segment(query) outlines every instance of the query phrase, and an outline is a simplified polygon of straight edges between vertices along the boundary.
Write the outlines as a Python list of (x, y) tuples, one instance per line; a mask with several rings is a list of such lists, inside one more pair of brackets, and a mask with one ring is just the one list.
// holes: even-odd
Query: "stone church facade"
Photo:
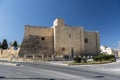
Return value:
[(60, 57), (69, 56), (78, 56), (85, 55), (85, 56), (89, 55), (91, 56), (99, 54), (100, 48), (99, 32), (89, 31), (84, 30), (82, 27), (78, 27), (65, 25), (64, 20), (60, 18), (58, 19), (57, 19), (53, 22), (53, 26), (51, 28), (39, 26), (35, 26), (25, 25), (25, 32), (23, 41), (21, 45), (21, 48), (19, 53), (19, 57), (23, 57), (30, 58), (28, 57), (40, 58), (51, 57), (55, 57), (62, 56)]

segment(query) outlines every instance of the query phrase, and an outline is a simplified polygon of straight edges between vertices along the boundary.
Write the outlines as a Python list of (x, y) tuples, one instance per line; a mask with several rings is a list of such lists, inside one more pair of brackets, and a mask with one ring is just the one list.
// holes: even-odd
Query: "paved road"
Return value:
[(75, 76), (59, 72), (48, 70), (43, 69), (41, 68), (37, 68), (26, 66), (13, 66), (12, 64), (10, 65), (6, 65), (0, 64), (0, 80), (67, 80), (74, 79), (75, 80), (77, 78), (81, 78), (76, 76)]
[(65, 66), (55, 65), (47, 63), (28, 63), (20, 62), (22, 63), (18, 63), (22, 65), (20, 66), (12, 66), (2, 65), (1, 63), (0, 68), (0, 79), (3, 80), (11, 80), (9, 79), (14, 80), (120, 80), (120, 74), (117, 73), (113, 71), (112, 73), (111, 69), (119, 69), (120, 64), (119, 62), (110, 64), (102, 65), (98, 65), (82, 66)]
[(112, 67), (112, 65), (114, 65), (118, 66), (120, 65), (119, 63), (116, 63), (104, 65), (98, 65), (84, 66), (66, 66), (54, 65), (46, 63), (20, 63), (23, 65), (32, 67), (40, 69), (50, 70), (51, 71), (55, 71), (56, 73), (59, 72), (64, 74), (73, 75), (71, 76), (76, 76), (76, 79), (74, 78), (70, 78), (71, 80), (83, 80), (81, 79), (86, 80), (120, 80), (120, 74), (119, 74), (115, 72), (112, 73), (112, 72), (113, 71), (109, 72), (111, 70), (108, 70), (110, 65), (112, 69), (113, 69), (114, 69), (114, 66), (113, 67), (113, 68)]

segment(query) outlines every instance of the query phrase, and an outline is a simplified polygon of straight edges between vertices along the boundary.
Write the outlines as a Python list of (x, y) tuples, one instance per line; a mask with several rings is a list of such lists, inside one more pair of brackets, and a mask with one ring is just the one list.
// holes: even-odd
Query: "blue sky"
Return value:
[(87, 30), (99, 31), (100, 33), (100, 37), (101, 45), (106, 45), (113, 48), (117, 48), (118, 47), (118, 43), (120, 40), (120, 0), (0, 0), (0, 41), (2, 41), (5, 37), (8, 41), (8, 42), (16, 40), (20, 43), (22, 42), (24, 35), (24, 25), (28, 24), (31, 25), (48, 26), (48, 27), (52, 26), (52, 24), (55, 18), (63, 18), (65, 19), (65, 23), (72, 26), (83, 26), (84, 29)]

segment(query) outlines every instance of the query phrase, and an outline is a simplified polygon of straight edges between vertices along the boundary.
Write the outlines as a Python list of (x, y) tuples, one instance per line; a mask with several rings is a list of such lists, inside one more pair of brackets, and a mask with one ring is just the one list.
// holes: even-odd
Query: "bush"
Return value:
[(115, 62), (116, 60), (116, 58), (112, 58), (111, 60), (110, 58), (110, 61)]
[(85, 64), (87, 62), (87, 58), (84, 58), (82, 59)]
[(77, 57), (73, 59), (75, 60), (74, 61), (78, 63), (81, 63), (82, 59), (82, 58)]
[(99, 60), (98, 56), (94, 56), (93, 59), (95, 61), (99, 61)]
[(116, 60), (114, 55), (103, 54), (99, 54), (99, 55), (93, 57), (93, 60), (96, 61), (115, 61)]
[(78, 57), (74, 58), (74, 61), (77, 63), (81, 63), (82, 62), (86, 63), (87, 62), (87, 58), (83, 58)]

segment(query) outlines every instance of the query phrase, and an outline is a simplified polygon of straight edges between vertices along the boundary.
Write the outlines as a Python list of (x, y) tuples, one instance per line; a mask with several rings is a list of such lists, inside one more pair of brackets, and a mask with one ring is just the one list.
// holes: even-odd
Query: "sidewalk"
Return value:
[[(44, 63), (52, 64), (52, 65), (62, 65), (62, 66), (68, 66), (68, 64), (66, 62), (68, 62), (68, 61), (48, 61), (48, 62), (43, 62)], [(69, 62), (70, 62), (70, 61)]]
[(0, 62), (0, 65), (4, 65), (11, 66), (15, 66), (18, 65), (14, 63), (10, 63)]

